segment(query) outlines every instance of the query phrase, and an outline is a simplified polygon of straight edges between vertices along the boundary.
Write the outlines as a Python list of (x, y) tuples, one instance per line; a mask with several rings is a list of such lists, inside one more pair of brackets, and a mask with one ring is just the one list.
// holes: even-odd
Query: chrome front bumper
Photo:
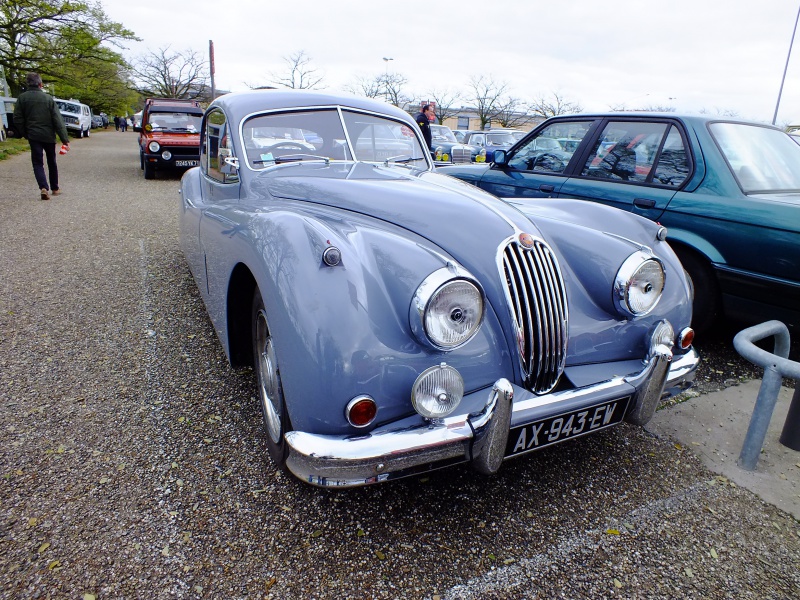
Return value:
[(479, 412), (448, 417), (439, 421), (405, 426), (392, 425), (374, 430), (366, 435), (330, 436), (294, 431), (285, 434), (290, 450), (286, 466), (295, 476), (314, 485), (326, 487), (350, 487), (370, 484), (470, 461), (477, 470), (484, 473), (496, 473), (504, 459), (509, 429), (582, 406), (631, 397), (626, 417), (627, 421), (641, 425), (649, 421), (662, 397), (676, 394), (691, 385), (700, 358), (693, 349), (686, 354), (674, 358), (668, 348), (662, 347), (645, 365), (641, 372), (613, 378), (603, 382), (575, 389), (538, 396), (502, 378), (495, 382), (491, 390), (475, 392), (486, 396), (485, 404)]

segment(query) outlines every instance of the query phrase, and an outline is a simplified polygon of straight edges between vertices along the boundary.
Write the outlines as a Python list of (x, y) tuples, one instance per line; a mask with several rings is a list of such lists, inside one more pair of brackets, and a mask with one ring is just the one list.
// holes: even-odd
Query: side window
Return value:
[(474, 145), (481, 148), (485, 147), (486, 143), (484, 134), (480, 134), (471, 136), (468, 143), (471, 145)]
[[(580, 175), (588, 177), (636, 183), (662, 183), (657, 174), (654, 179), (654, 165), (661, 155), (664, 159), (664, 168), (668, 169), (667, 163), (671, 160), (669, 155), (664, 156), (662, 151), (668, 148), (672, 151), (676, 149), (682, 150), (685, 162), (686, 156), (680, 135), (675, 127), (666, 123), (629, 121), (613, 121), (608, 123), (595, 143), (594, 147)], [(656, 173), (660, 167), (656, 164)], [(669, 130), (671, 137), (667, 136)], [(670, 140), (669, 145), (665, 141)]]
[(513, 154), (508, 161), (509, 167), (514, 169), (540, 172), (559, 173), (564, 171), (594, 121), (564, 121), (554, 123), (544, 128)]
[(237, 171), (225, 162), (225, 158), (233, 156), (232, 144), (228, 130), (228, 124), (224, 113), (217, 109), (209, 113), (207, 117), (203, 143), (201, 145), (201, 162), (202, 168), (210, 178), (225, 183), (232, 183), (238, 181)]
[(675, 126), (671, 126), (665, 142), (657, 161), (653, 182), (674, 187), (678, 187), (685, 181), (689, 174), (690, 170), (688, 155), (683, 139)]

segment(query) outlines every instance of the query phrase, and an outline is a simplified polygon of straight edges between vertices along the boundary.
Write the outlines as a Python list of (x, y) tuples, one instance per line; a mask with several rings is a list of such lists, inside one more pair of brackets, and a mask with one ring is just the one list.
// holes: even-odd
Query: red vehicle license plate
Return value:
[(197, 166), (199, 161), (195, 160), (176, 160), (175, 162), (175, 166), (184, 167), (182, 166), (190, 167)]
[(624, 416), (630, 397), (606, 402), (560, 415), (541, 420), (519, 427), (510, 429), (505, 455), (510, 456), (537, 449), (569, 439), (597, 431), (620, 423)]

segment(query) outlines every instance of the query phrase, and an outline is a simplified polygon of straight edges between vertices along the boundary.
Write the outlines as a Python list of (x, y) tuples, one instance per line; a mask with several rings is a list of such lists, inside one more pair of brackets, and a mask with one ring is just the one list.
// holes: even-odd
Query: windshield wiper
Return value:
[(389, 163), (396, 163), (407, 164), (407, 163), (421, 160), (425, 160), (425, 157), (418, 157), (414, 158), (403, 155), (398, 156), (386, 158), (384, 162), (384, 166), (389, 166)]
[(256, 164), (273, 163), (278, 164), (292, 162), (299, 162), (308, 160), (311, 161), (322, 161), (326, 164), (330, 163), (330, 157), (322, 157), (317, 155), (305, 154), (292, 154), (271, 158), (272, 159), (253, 160), (252, 162)]

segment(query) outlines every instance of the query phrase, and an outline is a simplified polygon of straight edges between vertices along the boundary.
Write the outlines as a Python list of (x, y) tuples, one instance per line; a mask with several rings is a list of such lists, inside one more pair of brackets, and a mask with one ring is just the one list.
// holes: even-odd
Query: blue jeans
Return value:
[[(56, 143), (49, 143), (29, 140), (31, 152), (31, 160), (35, 177), (38, 185), (40, 189), (51, 189), (54, 191), (59, 189), (58, 178), (58, 171), (56, 161)], [(48, 180), (45, 174), (43, 154), (46, 155), (50, 185), (48, 185)]]

